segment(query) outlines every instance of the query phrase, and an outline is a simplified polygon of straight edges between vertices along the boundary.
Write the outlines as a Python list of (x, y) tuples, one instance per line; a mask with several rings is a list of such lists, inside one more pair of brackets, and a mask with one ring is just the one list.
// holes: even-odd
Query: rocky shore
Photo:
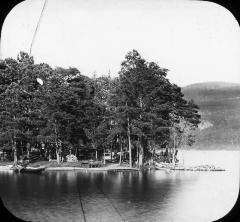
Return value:
[(162, 169), (175, 170), (192, 171), (224, 171), (226, 170), (220, 167), (217, 167), (213, 165), (208, 164), (193, 166), (188, 166), (180, 164), (164, 163), (155, 163), (156, 170), (157, 169)]

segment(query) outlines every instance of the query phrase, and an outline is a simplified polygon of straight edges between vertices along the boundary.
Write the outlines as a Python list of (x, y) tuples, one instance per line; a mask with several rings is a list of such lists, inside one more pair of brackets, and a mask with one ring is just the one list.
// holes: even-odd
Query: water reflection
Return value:
[[(14, 174), (10, 172), (0, 172), (0, 193), (7, 208), (16, 215), (26, 220), (37, 221), (83, 221), (83, 209), (85, 214), (87, 221), (190, 221), (212, 221), (217, 219), (229, 211), (233, 205), (237, 197), (239, 188), (239, 171), (235, 169), (233, 171), (215, 172), (152, 171), (134, 172), (88, 172), (72, 171), (68, 172), (64, 171), (60, 172), (49, 171), (41, 175), (19, 174)], [(229, 155), (229, 160), (236, 163), (230, 163), (234, 166), (239, 165), (238, 159), (233, 156)], [(80, 202), (84, 206), (82, 211)]]

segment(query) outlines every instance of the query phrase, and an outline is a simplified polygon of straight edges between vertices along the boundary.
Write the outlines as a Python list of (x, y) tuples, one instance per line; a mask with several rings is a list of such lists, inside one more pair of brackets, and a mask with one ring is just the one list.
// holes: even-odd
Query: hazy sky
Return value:
[[(168, 79), (181, 86), (197, 82), (214, 81), (240, 82), (240, 29), (236, 20), (228, 10), (214, 3), (209, 2), (172, 0), (75, 0), (48, 0), (32, 50), (33, 55), (36, 63), (45, 62), (52, 66), (77, 67), (83, 75), (91, 76), (95, 70), (97, 75), (108, 74), (109, 69), (113, 76), (117, 75), (124, 57), (129, 50), (136, 49), (146, 60), (157, 62), (161, 67), (169, 69)], [(5, 21), (2, 30), (1, 52), (2, 58), (11, 57), (15, 58), (20, 51), (29, 52), (31, 42), (44, 1), (40, 0), (28, 0), (19, 4), (10, 12)]]

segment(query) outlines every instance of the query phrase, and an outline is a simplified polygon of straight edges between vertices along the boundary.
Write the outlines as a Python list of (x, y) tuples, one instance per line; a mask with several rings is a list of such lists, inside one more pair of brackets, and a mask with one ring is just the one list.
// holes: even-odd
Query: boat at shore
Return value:
[(18, 165), (11, 167), (11, 171), (12, 170), (16, 173), (38, 173), (36, 174), (41, 173), (47, 168), (45, 166), (41, 166), (35, 167), (25, 166)]
[(42, 173), (45, 169), (45, 167), (44, 166), (34, 167), (26, 166), (28, 167), (22, 167), (24, 168), (20, 169), (20, 173), (38, 173), (36, 174)]

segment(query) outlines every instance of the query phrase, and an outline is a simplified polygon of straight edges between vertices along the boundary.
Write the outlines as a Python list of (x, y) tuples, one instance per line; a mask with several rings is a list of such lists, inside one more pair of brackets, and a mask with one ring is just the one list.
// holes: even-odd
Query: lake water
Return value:
[(141, 172), (95, 172), (65, 171), (57, 172), (51, 171), (45, 172), (41, 175), (21, 174), (15, 174), (8, 171), (0, 172), (0, 193), (6, 207), (15, 215), (25, 220), (36, 221), (138, 221), (211, 221), (219, 219), (229, 212), (235, 203), (238, 195), (239, 187), (239, 172), (240, 152), (236, 151), (181, 151), (178, 156), (181, 162), (190, 165), (206, 163), (224, 167), (227, 171), (219, 172), (203, 172), (179, 171), (149, 170)]

